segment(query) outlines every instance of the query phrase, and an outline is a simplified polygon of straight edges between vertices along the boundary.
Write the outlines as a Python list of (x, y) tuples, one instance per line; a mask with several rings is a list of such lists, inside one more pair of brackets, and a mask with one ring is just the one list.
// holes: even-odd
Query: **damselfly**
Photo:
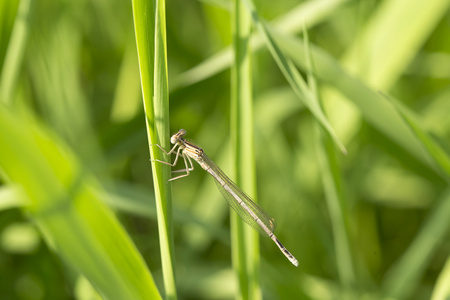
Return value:
[(276, 227), (276, 223), (274, 219), (257, 204), (236, 185), (232, 180), (228, 178), (220, 168), (204, 153), (203, 149), (184, 139), (186, 132), (184, 129), (180, 129), (177, 133), (172, 136), (170, 142), (175, 145), (168, 153), (159, 145), (155, 144), (167, 155), (172, 155), (176, 150), (176, 157), (172, 164), (159, 160), (156, 161), (172, 166), (176, 165), (179, 157), (182, 156), (185, 164), (185, 169), (174, 171), (177, 172), (186, 172), (186, 173), (170, 179), (170, 181), (188, 176), (194, 168), (191, 158), (195, 161), (214, 178), (219, 189), (230, 205), (238, 214), (242, 219), (252, 227), (263, 235), (271, 238), (293, 265), (298, 266), (298, 261), (282, 244), (273, 233)]

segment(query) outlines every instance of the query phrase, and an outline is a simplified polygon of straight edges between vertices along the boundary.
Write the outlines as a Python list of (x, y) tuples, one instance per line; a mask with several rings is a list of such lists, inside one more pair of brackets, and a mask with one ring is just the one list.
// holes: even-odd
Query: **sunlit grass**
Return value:
[[(362, 1), (340, 0), (280, 1), (199, 1), (154, 1), (64, 2), (23, 0), (0, 3), (0, 177), (0, 299), (82, 299), (93, 298), (122, 299), (153, 298), (208, 299), (254, 298), (273, 299), (329, 299), (342, 298), (445, 299), (449, 297), (449, 177), (450, 173), (448, 105), (449, 89), (448, 17), (449, 1), (431, 0), (424, 6), (421, 0)], [(150, 158), (166, 159), (158, 148), (148, 145), (158, 143), (168, 150), (170, 135), (180, 128), (250, 195), (278, 221), (276, 234), (301, 263), (298, 269), (292, 266), (268, 238), (247, 238), (246, 223), (236, 232), (228, 217), (230, 209), (210, 177), (197, 164), (189, 176), (169, 184), (170, 167), (149, 162)], [(230, 237), (230, 230), (243, 236), (240, 244)], [(232, 262), (244, 256), (241, 267)], [(235, 61), (232, 50), (240, 53)], [(340, 143), (348, 152), (339, 151)]]
[[(252, 22), (250, 13), (242, 2), (236, 0), (232, 12), (232, 28), (234, 60), (231, 70), (231, 85), (230, 132), (232, 144), (232, 177), (238, 185), (243, 189), (256, 201), (257, 191), (255, 159), (253, 109), (252, 53), (250, 47), (250, 41), (252, 26)], [(231, 212), (231, 235), (233, 259), (233, 266), (237, 277), (239, 297), (243, 299), (261, 299), (260, 267), (259, 240), (258, 234), (246, 225), (235, 212)]]

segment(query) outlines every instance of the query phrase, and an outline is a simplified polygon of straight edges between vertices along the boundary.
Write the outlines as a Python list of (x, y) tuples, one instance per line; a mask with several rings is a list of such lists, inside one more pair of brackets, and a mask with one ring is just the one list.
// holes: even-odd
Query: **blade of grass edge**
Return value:
[[(345, 201), (340, 170), (336, 156), (336, 149), (328, 132), (326, 132), (320, 124), (316, 121), (315, 145), (322, 182), (324, 189), (327, 206), (331, 221), (334, 241), (337, 268), (346, 298), (350, 296), (351, 288), (355, 281), (354, 266), (350, 246), (348, 226), (346, 219), (348, 219), (348, 215), (345, 208)], [(313, 74), (314, 64), (312, 58), (308, 35), (305, 25), (303, 31), (306, 58), (307, 74), (308, 84), (315, 95), (320, 105), (320, 97), (318, 93), (318, 87), (316, 79)]]
[[(338, 62), (327, 53), (318, 47), (310, 44), (313, 60), (315, 64), (314, 75), (327, 85), (331, 85), (342, 93), (345, 97), (356, 105), (365, 120), (383, 133), (396, 143), (422, 161), (427, 163), (429, 162), (418, 141), (405, 123), (393, 108), (391, 104), (376, 91), (370, 88), (365, 84), (352, 76), (341, 67)], [(301, 69), (306, 69), (306, 63), (304, 57), (304, 50), (300, 47), (304, 44), (302, 39), (283, 34), (279, 32), (274, 35), (279, 43), (279, 44)], [(381, 119), (379, 116), (385, 116)]]
[[(133, 12), (142, 90), (146, 120), (146, 124), (151, 160), (157, 159), (165, 161), (170, 160), (161, 151), (151, 145), (158, 144), (167, 149), (169, 145), (168, 138), (170, 134), (169, 123), (169, 114), (166, 43), (165, 0), (155, 1), (133, 0)], [(162, 267), (166, 299), (177, 299), (174, 269), (173, 225), (172, 220), (172, 196), (171, 185), (167, 183), (170, 178), (170, 167), (152, 162), (152, 170), (155, 192)]]
[(450, 285), (448, 284), (450, 281), (450, 257), (448, 257), (444, 267), (443, 268), (438, 278), (434, 288), (433, 291), (432, 295), (431, 300), (443, 300), (450, 299)]
[(0, 104), (0, 126), (4, 131), (0, 136), (0, 165), (8, 180), (20, 185), (20, 195), (26, 195), (26, 207), (23, 207), (27, 215), (40, 230), (47, 244), (69, 265), (88, 278), (97, 291), (109, 299), (156, 299), (160, 297), (151, 275), (144, 261), (129, 237), (114, 215), (100, 200), (106, 195), (94, 177), (82, 166), (68, 147), (38, 123), (25, 115), (14, 114), (5, 107)]
[[(256, 195), (256, 182), (254, 148), (252, 88), (251, 57), (250, 41), (252, 24), (251, 17), (240, 0), (235, 0), (232, 15), (232, 25), (234, 60), (231, 71), (231, 132), (234, 158), (233, 159), (233, 173), (236, 184), (248, 193), (254, 200)], [(244, 223), (233, 210), (231, 215), (233, 266), (238, 277), (240, 299), (262, 299), (259, 275), (259, 234)]]
[(436, 143), (426, 131), (422, 129), (420, 125), (405, 109), (398, 101), (384, 95), (383, 96), (390, 101), (394, 108), (403, 120), (413, 133), (422, 146), (423, 150), (427, 156), (431, 160), (430, 165), (434, 166), (438, 172), (439, 172), (450, 182), (450, 158), (448, 154)]
[(450, 189), (447, 189), (443, 194), (431, 211), (425, 223), (410, 246), (402, 256), (388, 271), (382, 283), (382, 288), (383, 294), (386, 298), (399, 299), (408, 299), (414, 291), (418, 284), (421, 277), (425, 271), (426, 266), (430, 263), (433, 258), (434, 253), (440, 243), (444, 242), (449, 228), (450, 222)]
[[(288, 33), (297, 33), (301, 27), (300, 21), (307, 19), (307, 27), (309, 28), (323, 21), (341, 5), (352, 0), (312, 0), (314, 1), (303, 2), (287, 13), (279, 17), (271, 24), (276, 28)], [(178, 75), (171, 82), (171, 89), (178, 89), (195, 84), (213, 76), (230, 67), (233, 59), (231, 46), (226, 47), (192, 68)], [(252, 34), (251, 41), (251, 49), (255, 52), (261, 49), (264, 46), (263, 37), (256, 32)]]
[(31, 0), (20, 0), (19, 6), (14, 23), (13, 30), (10, 37), (2, 71), (0, 75), (0, 101), (2, 101), (6, 104), (10, 104), (13, 100), (13, 94), (26, 46), (30, 24), (30, 14), (33, 1)]
[[(427, 162), (420, 147), (416, 141), (412, 141), (413, 136), (402, 123), (399, 118), (392, 118), (393, 110), (388, 108), (388, 103), (385, 101), (380, 101), (380, 97), (377, 91), (370, 88), (365, 84), (352, 76), (340, 66), (338, 62), (327, 53), (318, 47), (311, 44), (312, 55), (316, 65), (315, 75), (320, 79), (329, 84), (338, 90), (346, 97), (357, 106), (363, 117), (366, 120), (396, 143), (422, 161)], [(188, 81), (186, 85), (192, 84), (205, 79), (205, 76), (211, 76), (227, 68), (232, 60), (229, 48), (225, 48), (204, 62), (180, 75), (177, 78), (177, 82), (182, 81)], [(290, 57), (299, 68), (306, 69), (305, 65), (304, 52), (302, 48), (303, 41), (299, 38), (291, 36), (288, 32), (280, 32), (272, 28), (268, 28), (271, 33), (285, 53)], [(393, 123), (382, 122), (386, 118), (379, 118), (380, 115), (389, 116)], [(322, 12), (322, 6), (312, 12), (313, 16)], [(259, 50), (259, 47), (252, 47), (253, 51)]]
[[(348, 48), (341, 61), (345, 69), (361, 78), (371, 86), (383, 90), (391, 90), (393, 84), (397, 82), (413, 58), (423, 50), (420, 50), (424, 43), (429, 39), (437, 25), (444, 17), (450, 5), (448, 0), (430, 0), (425, 7), (422, 0), (394, 0), (390, 1), (380, 2), (380, 5), (375, 6), (372, 14), (368, 16), (368, 20), (363, 24), (360, 32)], [(367, 0), (366, 5), (372, 5)], [(408, 9), (404, 9), (407, 4)]]
[(326, 117), (317, 100), (313, 94), (289, 57), (284, 54), (273, 37), (267, 26), (265, 21), (259, 16), (253, 3), (251, 0), (242, 0), (251, 14), (255, 24), (265, 39), (266, 45), (284, 76), (295, 93), (310, 111), (313, 115), (331, 136), (333, 140), (342, 152), (346, 154), (346, 149), (335, 133)]

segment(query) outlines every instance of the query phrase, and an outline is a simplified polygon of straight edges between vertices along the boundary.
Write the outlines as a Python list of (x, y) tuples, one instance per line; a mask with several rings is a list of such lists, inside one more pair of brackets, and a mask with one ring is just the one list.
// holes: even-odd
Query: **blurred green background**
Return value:
[[(277, 220), (277, 236), (299, 261), (299, 269), (292, 266), (269, 239), (261, 239), (261, 284), (264, 299), (448, 299), (450, 278), (449, 241), (450, 209), (449, 175), (450, 101), (450, 20), (448, 0), (421, 1), (417, 0), (343, 0), (279, 1), (256, 0), (258, 13), (272, 25), (282, 49), (304, 73), (302, 27), (307, 28), (325, 111), (349, 154), (338, 153), (335, 180), (341, 185), (339, 203), (327, 203), (321, 172), (315, 120), (294, 93), (264, 45), (257, 41), (252, 59), (256, 161), (259, 204)], [(78, 210), (73, 219), (85, 218), (90, 227), (78, 228), (81, 233), (93, 231), (104, 237), (110, 235), (104, 220), (120, 233), (120, 242), (109, 241), (105, 249), (113, 261), (135, 245), (138, 251), (133, 262), (123, 262), (123, 266), (139, 264), (142, 257), (161, 293), (163, 289), (158, 234), (135, 39), (131, 1), (87, 1), (13, 0), (0, 2), (0, 124), (0, 299), (95, 299), (99, 297), (73, 264), (79, 260), (95, 274), (98, 260), (90, 261), (78, 251), (95, 249), (96, 237), (81, 239), (67, 235), (75, 224), (63, 213), (63, 221), (53, 222), (47, 217), (72, 201)], [(187, 129), (187, 138), (201, 147), (228, 174), (230, 162), (230, 61), (231, 54), (230, 1), (212, 0), (197, 1), (175, 0), (166, 3), (171, 130)], [(187, 178), (173, 182), (173, 194), (176, 286), (179, 299), (233, 299), (237, 291), (231, 264), (228, 206), (210, 177), (199, 167)], [(94, 195), (76, 202), (78, 185)], [(133, 283), (133, 267), (118, 276)], [(384, 94), (401, 106), (402, 116)], [(118, 229), (112, 210), (125, 230)], [(425, 131), (413, 130), (410, 120)]]

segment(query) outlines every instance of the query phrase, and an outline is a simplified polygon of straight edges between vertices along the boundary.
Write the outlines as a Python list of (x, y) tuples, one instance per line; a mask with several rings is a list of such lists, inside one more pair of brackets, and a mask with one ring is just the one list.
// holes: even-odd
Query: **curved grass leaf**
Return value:
[[(376, 91), (370, 88), (362, 82), (349, 74), (340, 66), (336, 60), (322, 50), (316, 47), (311, 44), (312, 59), (315, 65), (314, 75), (328, 85), (332, 86), (337, 89), (358, 108), (364, 119), (389, 137), (395, 142), (404, 148), (425, 163), (429, 162), (427, 157), (424, 153), (420, 144), (407, 125), (398, 114), (389, 102), (385, 99)], [(279, 44), (292, 59), (302, 68), (307, 68), (307, 64), (304, 57), (304, 52), (302, 48), (302, 40), (279, 33), (274, 35), (279, 42)]]
[(432, 300), (445, 300), (450, 298), (450, 285), (447, 283), (450, 282), (450, 258), (447, 258), (447, 260), (444, 267), (439, 276), (432, 295)]
[(430, 162), (428, 163), (432, 166), (450, 181), (450, 157), (431, 137), (425, 130), (423, 130), (416, 120), (407, 112), (403, 106), (394, 99), (386, 98), (390, 100), (392, 104), (404, 121), (410, 128), (422, 145), (424, 151), (429, 158)]
[(109, 299), (134, 299), (139, 298), (156, 299), (160, 297), (152, 278), (141, 256), (113, 214), (100, 200), (105, 195), (96, 181), (77, 161), (73, 155), (64, 145), (34, 122), (27, 118), (14, 115), (3, 106), (0, 106), (0, 126), (3, 130), (0, 136), (0, 165), (9, 180), (20, 185), (30, 201), (26, 208), (30, 217), (41, 232), (51, 248), (73, 268), (85, 276), (101, 295)]
[(450, 2), (446, 0), (431, 0), (424, 6), (422, 0), (395, 0), (383, 2), (371, 16), (370, 20), (366, 23), (360, 34), (349, 48), (343, 59), (343, 65), (354, 74), (359, 73), (369, 85), (378, 89), (389, 90), (405, 70), (438, 23), (443, 17), (450, 6)]
[(319, 104), (317, 99), (308, 87), (301, 75), (294, 65), (290, 58), (286, 56), (275, 40), (265, 21), (261, 19), (254, 6), (250, 0), (243, 0), (252, 16), (256, 26), (259, 28), (261, 35), (265, 38), (266, 44), (274, 59), (277, 63), (280, 69), (297, 96), (303, 101), (305, 105), (330, 135), (343, 153), (346, 153), (345, 147), (340, 141), (331, 126)]

